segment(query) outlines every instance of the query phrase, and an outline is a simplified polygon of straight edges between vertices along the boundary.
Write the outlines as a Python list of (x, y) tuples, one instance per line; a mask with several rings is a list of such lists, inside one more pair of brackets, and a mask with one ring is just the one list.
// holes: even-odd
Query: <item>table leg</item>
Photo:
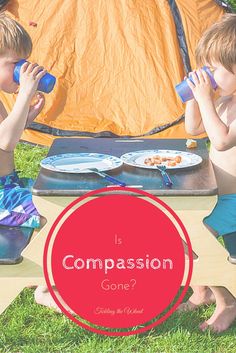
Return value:
[[(217, 240), (206, 228), (202, 222), (203, 218), (212, 210), (216, 202), (216, 196), (191, 196), (187, 197), (179, 196), (173, 197), (160, 197), (164, 202), (172, 208), (181, 219), (189, 234), (193, 250), (198, 257), (194, 262), (193, 274), (191, 284), (196, 285), (204, 285), (225, 286), (236, 298), (236, 266), (228, 262), (228, 254), (224, 247)], [(34, 202), (40, 213), (46, 217), (48, 221), (47, 225), (42, 229), (34, 240), (29, 245), (24, 252), (23, 255), (42, 266), (42, 256), (45, 242), (48, 232), (59, 213), (71, 202), (76, 198), (54, 197), (42, 198), (34, 195)]]
[(10, 279), (0, 279), (0, 314), (4, 313), (3, 312), (12, 302), (22, 290), (25, 286), (21, 281), (16, 281), (18, 282), (13, 281)]
[(189, 197), (163, 198), (163, 201), (173, 208), (183, 223), (187, 230), (189, 235), (194, 253), (199, 257), (194, 260), (193, 273), (191, 283), (193, 285), (223, 286), (226, 288), (236, 297), (236, 266), (232, 264), (228, 261), (228, 253), (226, 250), (215, 237), (214, 235), (209, 232), (202, 222), (203, 218), (210, 213), (216, 202), (216, 197), (212, 196), (213, 197)]
[(60, 201), (55, 202), (35, 196), (34, 198), (34, 202), (40, 214), (44, 216), (47, 220), (47, 224), (43, 227), (31, 241), (22, 253), (24, 258), (22, 262), (16, 265), (2, 265), (0, 272), (0, 313), (4, 311), (7, 307), (24, 288), (30, 285), (44, 285), (45, 283), (43, 272), (43, 255), (44, 245), (49, 231), (56, 218), (62, 211), (65, 205), (60, 205)]
[[(37, 263), (38, 265), (43, 266), (43, 256), (44, 246), (49, 232), (52, 226), (59, 214), (63, 211), (65, 204), (60, 205), (63, 198), (44, 198), (37, 196), (33, 196), (33, 201), (39, 213), (46, 218), (47, 222), (45, 226), (41, 229), (33, 240), (27, 246), (22, 253), (23, 256)], [(69, 205), (69, 201), (68, 202)]]
[(0, 314), (5, 310), (22, 290), (26, 287), (30, 285), (35, 285), (44, 284), (44, 278), (43, 274), (42, 267), (36, 264), (28, 259), (24, 259), (20, 264), (16, 265), (1, 265), (0, 278)]

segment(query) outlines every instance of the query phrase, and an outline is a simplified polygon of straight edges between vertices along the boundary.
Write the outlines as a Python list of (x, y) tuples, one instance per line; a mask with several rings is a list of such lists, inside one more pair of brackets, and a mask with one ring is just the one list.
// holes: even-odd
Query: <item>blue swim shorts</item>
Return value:
[(226, 194), (222, 195), (219, 195), (217, 202), (213, 210), (210, 215), (209, 215), (203, 219), (203, 223), (209, 226), (215, 231), (216, 231), (218, 236), (222, 236), (231, 233), (236, 232), (236, 194)]
[(33, 180), (25, 178), (19, 178), (15, 171), (10, 174), (5, 176), (0, 177), (0, 225), (11, 226), (11, 227), (18, 226), (36, 228), (40, 228), (40, 216), (33, 203), (32, 199), (31, 188), (33, 184)]

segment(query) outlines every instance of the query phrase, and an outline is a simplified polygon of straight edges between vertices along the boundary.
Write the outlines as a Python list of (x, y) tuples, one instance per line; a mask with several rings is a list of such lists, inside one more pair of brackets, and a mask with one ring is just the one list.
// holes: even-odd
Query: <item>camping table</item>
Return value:
[[(236, 267), (227, 261), (228, 255), (225, 249), (203, 225), (202, 220), (213, 208), (216, 202), (217, 188), (213, 168), (209, 158), (205, 139), (198, 140), (198, 147), (192, 151), (186, 148), (186, 139), (131, 139), (99, 138), (95, 139), (85, 138), (64, 138), (55, 140), (50, 149), (48, 156), (64, 153), (87, 152), (96, 152), (114, 155), (119, 157), (126, 152), (148, 149), (171, 149), (192, 152), (198, 154), (203, 158), (203, 162), (198, 166), (191, 168), (168, 171), (173, 182), (173, 187), (170, 189), (163, 186), (161, 176), (158, 171), (132, 167), (125, 165), (108, 173), (114, 176), (130, 185), (143, 185), (142, 189), (158, 197), (171, 207), (181, 219), (189, 234), (193, 250), (197, 257), (194, 261), (194, 266), (191, 284), (200, 285), (213, 285), (226, 286), (236, 297)], [(33, 200), (39, 212), (47, 218), (47, 224), (30, 243), (23, 253), (26, 260), (34, 263), (37, 267), (42, 266), (44, 245), (48, 232), (56, 218), (65, 207), (77, 197), (89, 191), (107, 186), (107, 181), (95, 174), (71, 174), (54, 172), (41, 168), (33, 189)], [(35, 284), (40, 284), (39, 276), (35, 276)]]

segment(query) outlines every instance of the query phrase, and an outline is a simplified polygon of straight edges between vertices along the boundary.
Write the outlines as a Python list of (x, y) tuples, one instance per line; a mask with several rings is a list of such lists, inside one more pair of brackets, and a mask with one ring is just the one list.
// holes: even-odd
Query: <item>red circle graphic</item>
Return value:
[[(112, 187), (108, 189), (101, 189), (89, 193), (71, 203), (59, 216), (51, 229), (45, 245), (44, 258), (44, 272), (48, 287), (55, 301), (67, 316), (81, 326), (85, 328), (101, 334), (112, 335), (130, 335), (145, 331), (167, 319), (176, 308), (182, 299), (189, 285), (192, 271), (192, 257), (191, 245), (186, 230), (178, 217), (171, 208), (159, 199), (143, 191), (126, 188)], [(189, 260), (187, 280), (182, 291), (180, 289), (182, 284), (185, 268), (185, 255), (180, 230), (188, 246)], [(65, 309), (65, 302), (78, 317), (73, 316)], [(62, 300), (54, 293), (52, 283), (56, 286)], [(123, 191), (115, 194), (114, 191)], [(104, 194), (100, 197), (90, 198)]]

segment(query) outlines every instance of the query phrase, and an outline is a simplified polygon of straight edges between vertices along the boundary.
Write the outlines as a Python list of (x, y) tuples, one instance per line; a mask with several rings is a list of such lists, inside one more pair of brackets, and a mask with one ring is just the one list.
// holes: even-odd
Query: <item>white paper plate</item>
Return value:
[(182, 151), (170, 150), (140, 150), (142, 151), (138, 151), (127, 153), (125, 154), (120, 157), (122, 161), (126, 164), (136, 167), (139, 167), (149, 169), (157, 169), (156, 166), (149, 166), (144, 163), (144, 162), (146, 158), (150, 158), (156, 155), (158, 155), (161, 157), (172, 157), (181, 156), (182, 159), (181, 162), (176, 164), (176, 166), (169, 166), (168, 167), (167, 162), (161, 162), (163, 163), (157, 166), (166, 166), (167, 169), (176, 169), (187, 168), (195, 166), (201, 163), (202, 162), (202, 158), (198, 155), (191, 153)]
[(90, 173), (89, 168), (96, 168), (100, 171), (106, 171), (111, 170), (117, 168), (123, 164), (122, 160), (117, 157), (105, 154), (93, 153), (69, 153), (65, 154), (61, 154), (48, 157), (42, 160), (40, 164), (43, 168), (53, 171), (67, 173)]

